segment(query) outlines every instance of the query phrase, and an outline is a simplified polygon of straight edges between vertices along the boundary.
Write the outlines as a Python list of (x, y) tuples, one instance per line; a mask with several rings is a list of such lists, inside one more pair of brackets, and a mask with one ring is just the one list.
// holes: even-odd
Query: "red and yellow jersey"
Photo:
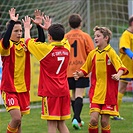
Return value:
[(70, 54), (70, 58), (69, 62), (68, 69), (67, 73), (68, 77), (73, 77), (73, 73), (77, 70), (79, 70), (82, 65), (84, 64), (86, 59), (89, 52), (94, 49), (94, 44), (90, 36), (88, 36), (90, 35), (86, 33), (79, 29), (74, 29), (70, 31), (65, 35), (65, 38), (67, 38), (71, 46)]
[(89, 96), (90, 100), (92, 103), (103, 104), (115, 105), (117, 102), (118, 83), (118, 81), (113, 80), (111, 75), (116, 74), (120, 69), (124, 70), (124, 74), (125, 73), (128, 71), (122, 63), (122, 62), (119, 57), (109, 43), (102, 51), (98, 50), (98, 48), (95, 49), (90, 52), (85, 63), (81, 68), (81, 69), (85, 75), (89, 74), (91, 71), (91, 85), (89, 93)]
[(1, 90), (3, 90), (9, 92), (19, 92), (17, 93), (25, 92), (29, 90), (30, 90), (30, 54), (28, 50), (26, 48), (24, 44), (24, 40), (23, 38), (16, 44), (10, 40), (10, 47), (8, 49), (4, 49), (2, 45), (2, 41), (1, 39), (0, 46), (0, 51), (2, 62), (2, 75), (1, 86)]
[(32, 39), (26, 41), (27, 46), (30, 52), (36, 57), (39, 62), (40, 60), (40, 73), (38, 91), (38, 95), (43, 97), (46, 96), (50, 96), (57, 97), (69, 95), (69, 90), (67, 78), (67, 68), (69, 59), (70, 47), (70, 46), (67, 40), (63, 40), (62, 42), (53, 42), (49, 44), (47, 43), (36, 42)]
[(121, 78), (133, 78), (133, 61), (127, 54), (126, 55), (122, 49), (123, 48), (127, 48), (131, 50), (132, 52), (133, 50), (133, 33), (132, 33), (127, 30), (122, 34), (122, 35), (120, 39), (119, 47), (120, 53), (120, 57), (123, 63), (129, 71), (130, 72), (126, 75), (121, 76)]

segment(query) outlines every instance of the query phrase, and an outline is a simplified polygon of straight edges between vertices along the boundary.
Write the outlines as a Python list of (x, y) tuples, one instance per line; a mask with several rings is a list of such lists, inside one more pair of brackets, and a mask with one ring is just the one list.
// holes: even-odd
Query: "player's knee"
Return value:
[(127, 84), (128, 83), (122, 83), (119, 88), (119, 92), (123, 94), (126, 92)]
[(103, 128), (107, 126), (109, 124), (108, 121), (104, 120), (101, 120), (101, 125)]
[(12, 122), (19, 126), (20, 124), (21, 126), (21, 117), (14, 117), (12, 120)]
[(91, 118), (90, 123), (93, 127), (94, 126), (98, 125), (98, 120), (95, 118)]

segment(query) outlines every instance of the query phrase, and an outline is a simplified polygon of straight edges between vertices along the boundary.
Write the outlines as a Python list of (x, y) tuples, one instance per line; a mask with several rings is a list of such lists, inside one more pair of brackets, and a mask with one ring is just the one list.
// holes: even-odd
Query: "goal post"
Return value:
[(128, 10), (129, 18), (132, 14), (133, 16), (133, 0), (128, 0)]

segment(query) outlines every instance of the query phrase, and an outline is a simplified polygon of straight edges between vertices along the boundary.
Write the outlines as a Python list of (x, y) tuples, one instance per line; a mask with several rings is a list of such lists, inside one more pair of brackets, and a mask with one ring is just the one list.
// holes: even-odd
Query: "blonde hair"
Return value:
[(108, 39), (107, 43), (109, 43), (112, 36), (112, 32), (106, 27), (103, 27), (95, 26), (93, 30), (94, 32), (99, 31), (103, 34), (104, 37), (108, 36), (109, 39)]

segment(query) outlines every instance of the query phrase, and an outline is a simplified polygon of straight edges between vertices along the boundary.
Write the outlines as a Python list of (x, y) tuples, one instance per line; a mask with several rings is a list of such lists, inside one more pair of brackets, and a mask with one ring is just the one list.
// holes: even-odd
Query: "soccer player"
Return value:
[(109, 121), (110, 115), (118, 115), (118, 111), (116, 110), (117, 100), (118, 88), (117, 90), (119, 80), (121, 75), (124, 74), (128, 73), (128, 71), (124, 65), (123, 66), (122, 62), (119, 57), (109, 43), (112, 34), (110, 30), (108, 28), (104, 27), (100, 27), (96, 26), (94, 29), (94, 40), (97, 47), (89, 53), (89, 54), (86, 61), (79, 71), (74, 72), (74, 77), (76, 81), (79, 77), (83, 77), (85, 76), (91, 72), (91, 85), (89, 93), (90, 103), (90, 118), (89, 127), (88, 129), (89, 133), (98, 133), (98, 128), (99, 116), (101, 115), (100, 123), (101, 125), (101, 133), (110, 133), (110, 125)]
[[(58, 129), (60, 133), (69, 133), (69, 131), (64, 121), (70, 118), (70, 95), (67, 78), (67, 68), (69, 59), (70, 47), (70, 46), (67, 40), (62, 40), (64, 37), (65, 32), (64, 27), (60, 24), (52, 24), (48, 29), (48, 43), (43, 43), (37, 42), (36, 43), (34, 39), (30, 39), (30, 17), (26, 16), (24, 21), (23, 19), (23, 21), (25, 30), (25, 38), (28, 50), (35, 56), (40, 63), (40, 73), (38, 89), (38, 95), (43, 98), (42, 99), (42, 111), (41, 118), (47, 120), (48, 129), (48, 133), (56, 133), (57, 128)], [(47, 31), (46, 27), (42, 25), (42, 27)]]
[(89, 52), (94, 49), (94, 44), (89, 34), (86, 33), (81, 30), (82, 23), (82, 19), (80, 15), (73, 13), (69, 18), (69, 24), (71, 28), (71, 29), (67, 34), (66, 32), (65, 38), (67, 38), (71, 46), (70, 54), (70, 58), (68, 67), (67, 72), (68, 77), (69, 89), (72, 90), (71, 103), (74, 115), (72, 119), (72, 126), (76, 129), (81, 129), (81, 126), (85, 125), (83, 124), (85, 123), (81, 120), (80, 115), (82, 110), (83, 104), (83, 95), (86, 87), (89, 87), (89, 78), (87, 77), (82, 77), (80, 78), (76, 81), (74, 80), (73, 73), (74, 72), (80, 68), (84, 63), (86, 59)]
[[(118, 101), (118, 109), (120, 109), (120, 107), (122, 100), (123, 97), (125, 92), (126, 92), (126, 89), (129, 82), (133, 81), (133, 43), (132, 39), (133, 33), (133, 17), (132, 15), (129, 19), (129, 28), (128, 26), (127, 30), (125, 30), (120, 39), (119, 46), (120, 53), (120, 57), (123, 63), (127, 68), (129, 71), (130, 72), (126, 75), (121, 76), (119, 83)], [(116, 116), (111, 119), (118, 120), (123, 120), (124, 118), (119, 115), (118, 117)]]
[[(26, 47), (24, 43), (24, 38), (22, 38), (22, 26), (21, 21), (18, 20), (19, 14), (15, 15), (16, 11), (16, 9), (12, 8), (9, 11), (10, 19), (9, 23), (8, 21), (7, 29), (4, 36), (0, 42), (0, 52), (2, 60), (2, 78), (1, 85), (2, 97), (7, 110), (10, 114), (11, 118), (11, 120), (8, 125), (6, 133), (21, 133), (21, 126), (22, 116), (30, 113), (30, 97), (29, 93), (30, 87), (30, 53)], [(38, 26), (36, 26), (40, 29), (38, 30), (42, 36), (36, 40), (40, 41), (45, 41), (43, 30), (38, 24)], [(38, 22), (38, 18), (36, 19), (39, 15), (35, 15), (35, 20), (33, 21)], [(40, 20), (41, 18), (42, 20), (41, 15), (40, 15)]]

